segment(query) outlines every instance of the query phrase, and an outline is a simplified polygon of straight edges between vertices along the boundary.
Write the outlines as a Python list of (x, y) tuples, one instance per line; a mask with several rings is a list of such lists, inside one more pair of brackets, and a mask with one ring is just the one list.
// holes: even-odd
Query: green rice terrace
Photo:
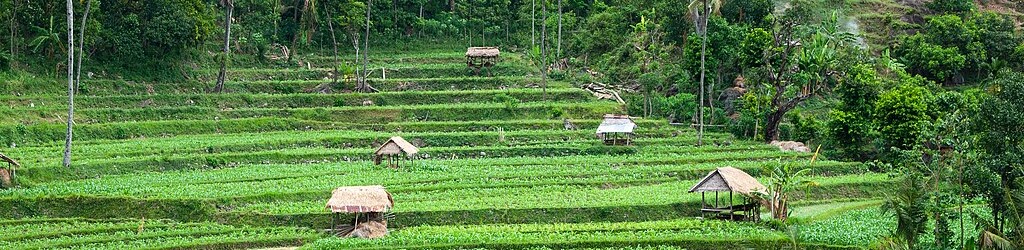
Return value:
[[(785, 232), (755, 223), (700, 219), (701, 196), (687, 190), (717, 167), (732, 166), (758, 176), (765, 164), (808, 163), (814, 154), (786, 152), (773, 145), (737, 139), (728, 133), (710, 132), (704, 136), (709, 145), (697, 147), (696, 130), (659, 119), (636, 119), (638, 128), (631, 146), (605, 146), (594, 132), (604, 115), (625, 112), (618, 102), (598, 99), (569, 82), (551, 82), (546, 91), (536, 87), (540, 79), (519, 54), (506, 53), (492, 78), (472, 76), (463, 64), (463, 51), (435, 49), (375, 56), (374, 67), (388, 68), (387, 79), (370, 79), (381, 92), (321, 94), (301, 91), (321, 84), (329, 69), (241, 68), (233, 71), (228, 94), (206, 94), (203, 81), (160, 86), (116, 80), (84, 80), (76, 100), (75, 168), (64, 168), (58, 160), (64, 136), (60, 120), (66, 107), (60, 96), (45, 94), (59, 91), (62, 85), (4, 86), (3, 104), (2, 144), (13, 146), (3, 152), (18, 159), (17, 180), (25, 187), (0, 191), (0, 206), (6, 219), (0, 221), (0, 249), (187, 248), (223, 249), (292, 246), (314, 249), (449, 248), (692, 248), (788, 248), (794, 239)], [(841, 214), (845, 210), (876, 207), (890, 178), (859, 163), (821, 160), (809, 166), (819, 187), (795, 195), (796, 212)], [(384, 185), (394, 198), (389, 236), (379, 240), (341, 239), (324, 232), (332, 225), (332, 214), (324, 207), (334, 187)], [(373, 150), (393, 136), (402, 136), (421, 148), (417, 158), (394, 168), (373, 164)], [(815, 235), (814, 231), (798, 243), (837, 249), (864, 247), (866, 243)], [(578, 129), (565, 129), (563, 119), (569, 119)]]
[(707, 250), (757, 249), (900, 250), (1024, 250), (1024, 107), (1024, 0), (473, 0), (467, 1), (277, 0), (0, 0), (0, 249), (212, 249), (299, 250), (358, 249)]

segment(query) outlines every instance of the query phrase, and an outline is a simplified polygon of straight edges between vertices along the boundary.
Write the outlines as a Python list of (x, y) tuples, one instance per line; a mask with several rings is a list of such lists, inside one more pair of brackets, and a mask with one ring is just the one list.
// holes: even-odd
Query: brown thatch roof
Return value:
[(413, 145), (401, 137), (396, 136), (390, 138), (387, 142), (380, 146), (374, 153), (377, 155), (394, 155), (402, 153), (409, 155), (414, 155), (418, 153), (418, 148)]
[(603, 121), (599, 126), (596, 132), (597, 134), (612, 133), (632, 133), (637, 126), (634, 122), (629, 116), (625, 115), (616, 115), (606, 114)]
[(467, 49), (466, 56), (469, 57), (496, 57), (500, 55), (500, 50), (496, 47), (471, 47)]
[(1, 153), (0, 154), (0, 160), (4, 160), (3, 161), (15, 166), (16, 167), (21, 167), (21, 165), (19, 164), (14, 160)]
[(386, 191), (383, 186), (352, 186), (350, 187), (339, 187), (332, 192), (332, 196), (326, 205), (327, 210), (337, 213), (353, 213), (376, 212), (385, 212), (391, 209), (394, 204), (391, 194)]
[(754, 178), (745, 172), (739, 169), (731, 167), (721, 167), (711, 172), (704, 178), (692, 187), (689, 192), (724, 191), (731, 191), (750, 196), (752, 196), (756, 193), (763, 193), (768, 189)]

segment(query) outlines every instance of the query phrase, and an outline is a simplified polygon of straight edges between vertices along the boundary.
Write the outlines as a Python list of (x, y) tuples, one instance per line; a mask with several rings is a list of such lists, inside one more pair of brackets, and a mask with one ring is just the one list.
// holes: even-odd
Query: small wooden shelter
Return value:
[[(701, 192), (702, 196), (702, 205), (701, 210), (702, 214), (711, 214), (720, 218), (726, 218), (732, 220), (748, 220), (755, 221), (759, 219), (760, 215), (760, 202), (761, 198), (757, 195), (766, 192), (767, 188), (747, 173), (739, 169), (731, 167), (722, 167), (712, 171), (689, 190), (690, 193), (697, 192)], [(706, 197), (706, 192), (714, 192), (715, 195), (713, 204), (709, 204)], [(742, 202), (738, 206), (734, 202), (733, 192), (741, 195)], [(719, 192), (728, 192), (728, 206), (719, 196)]]
[(0, 167), (0, 187), (7, 188), (14, 186), (14, 180), (16, 177), (16, 169), (22, 166), (14, 160), (5, 155), (0, 152), (0, 160), (6, 163), (6, 167)]
[(602, 122), (597, 129), (596, 133), (597, 137), (603, 140), (605, 145), (630, 145), (634, 134), (634, 130), (637, 126), (629, 116), (625, 115), (618, 115), (606, 114)]
[[(394, 205), (393, 199), (390, 193), (386, 191), (383, 186), (352, 186), (348, 187), (339, 187), (332, 192), (332, 196), (326, 204), (326, 208), (333, 213), (332, 224), (331, 231), (340, 236), (347, 237), (370, 238), (379, 238), (387, 235), (387, 220), (384, 214), (389, 211)], [(355, 214), (355, 217), (351, 225), (347, 224), (340, 224), (342, 213)]]
[(374, 160), (376, 165), (380, 165), (384, 157), (387, 157), (388, 161), (388, 166), (393, 167), (398, 167), (398, 163), (401, 157), (397, 157), (404, 154), (407, 158), (413, 157), (418, 153), (419, 149), (401, 137), (396, 136), (391, 138), (383, 144), (374, 152), (375, 156)]
[(500, 50), (496, 47), (469, 47), (466, 53), (467, 67), (468, 67), (474, 70), (475, 74), (479, 74), (482, 68), (486, 67), (488, 70), (488, 76), (492, 75), (491, 69), (498, 61), (500, 54)]

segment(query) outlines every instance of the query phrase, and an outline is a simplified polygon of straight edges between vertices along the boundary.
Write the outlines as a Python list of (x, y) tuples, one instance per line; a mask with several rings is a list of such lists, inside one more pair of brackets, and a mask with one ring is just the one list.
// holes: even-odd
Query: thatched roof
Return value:
[(385, 212), (391, 209), (394, 204), (391, 194), (386, 191), (383, 186), (352, 186), (350, 187), (339, 187), (332, 192), (332, 196), (326, 205), (327, 210), (337, 213), (353, 213), (376, 212)]
[(16, 167), (21, 167), (21, 165), (19, 164), (14, 160), (1, 153), (0, 154), (0, 160), (2, 160)]
[(471, 47), (467, 49), (466, 56), (469, 57), (496, 57), (500, 55), (500, 50), (496, 47)]
[(385, 143), (378, 148), (374, 153), (377, 155), (394, 155), (404, 153), (408, 155), (414, 155), (418, 153), (418, 148), (413, 145), (404, 139), (400, 137), (396, 136), (397, 137), (392, 137)]
[(763, 193), (768, 189), (754, 178), (745, 172), (739, 169), (731, 167), (721, 167), (711, 172), (704, 178), (692, 187), (689, 192), (724, 191), (731, 191), (746, 195), (751, 196), (755, 193)]
[(604, 115), (604, 119), (599, 126), (596, 132), (597, 134), (612, 133), (632, 133), (637, 126), (629, 116), (623, 115)]

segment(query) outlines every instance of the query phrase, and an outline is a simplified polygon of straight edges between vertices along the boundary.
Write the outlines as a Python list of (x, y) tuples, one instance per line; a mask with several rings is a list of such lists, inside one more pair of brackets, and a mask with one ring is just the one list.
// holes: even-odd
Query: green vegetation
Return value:
[[(23, 165), (16, 169), (0, 162), (0, 190), (0, 249), (244, 249), (282, 247), (317, 249), (982, 249), (1024, 247), (1024, 232), (1017, 207), (1023, 196), (1024, 100), (1024, 4), (1008, 1), (937, 0), (933, 1), (859, 0), (643, 1), (276, 1), (264, 0), (42, 1), (0, 0), (0, 135), (0, 152)], [(331, 237), (332, 214), (323, 206), (335, 187), (359, 185), (383, 185), (394, 196), (387, 238), (372, 240)], [(712, 170), (726, 165), (743, 170), (764, 184), (762, 222), (738, 222), (700, 218), (704, 194), (686, 192)], [(629, 114), (638, 125), (629, 146), (606, 146), (594, 133), (606, 114)], [(421, 149), (415, 159), (393, 169), (373, 164), (373, 150), (392, 136), (401, 136)], [(467, 66), (466, 47), (497, 46), (502, 52), (495, 65), (479, 74)], [(67, 56), (75, 52), (83, 61), (81, 81), (69, 81), (61, 73), (77, 69)], [(765, 142), (802, 141), (810, 151), (790, 152)], [(73, 6), (75, 44), (70, 44), (66, 4)], [(66, 147), (71, 150), (70, 167), (57, 160)], [(75, 92), (73, 107), (64, 93)]]

